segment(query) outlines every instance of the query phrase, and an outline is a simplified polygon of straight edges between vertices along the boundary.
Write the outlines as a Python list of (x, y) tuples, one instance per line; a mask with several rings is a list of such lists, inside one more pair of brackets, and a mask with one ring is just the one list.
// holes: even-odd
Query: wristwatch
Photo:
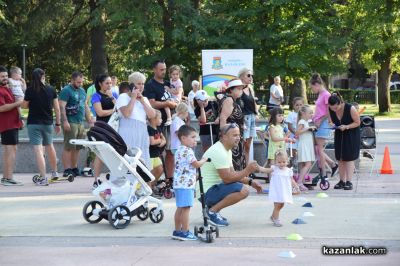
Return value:
[(253, 181), (253, 178), (249, 178), (248, 185), (251, 186)]

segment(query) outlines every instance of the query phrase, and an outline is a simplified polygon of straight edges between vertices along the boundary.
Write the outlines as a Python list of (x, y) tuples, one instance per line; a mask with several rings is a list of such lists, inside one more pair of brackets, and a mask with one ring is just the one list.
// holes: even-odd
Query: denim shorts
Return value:
[(331, 131), (330, 126), (328, 122), (328, 119), (323, 119), (321, 123), (315, 134), (315, 137), (318, 138), (329, 139), (331, 135)]
[(257, 136), (255, 126), (256, 128), (256, 115), (254, 114), (244, 115), (244, 123), (245, 127), (243, 135), (243, 138), (246, 139), (251, 137), (254, 138)]
[(28, 124), (27, 126), (29, 139), (31, 145), (42, 145), (46, 146), (52, 144), (53, 142), (53, 125), (33, 124)]
[(222, 183), (214, 185), (208, 189), (205, 195), (205, 201), (206, 205), (210, 208), (222, 200), (227, 196), (233, 193), (239, 192), (243, 189), (243, 184), (239, 182), (235, 182), (228, 184)]
[(176, 202), (176, 206), (179, 208), (184, 207), (191, 207), (193, 206), (194, 198), (194, 189), (190, 189), (179, 188), (174, 190)]

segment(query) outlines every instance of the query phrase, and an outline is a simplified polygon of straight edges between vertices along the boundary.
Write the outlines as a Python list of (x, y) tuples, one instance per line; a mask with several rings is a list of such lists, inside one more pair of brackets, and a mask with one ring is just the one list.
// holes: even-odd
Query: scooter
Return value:
[[(203, 225), (198, 227), (199, 226), (194, 226), (194, 235), (200, 239), (202, 241), (207, 243), (211, 243), (215, 240), (214, 239), (219, 237), (219, 227), (210, 225), (205, 203), (205, 196), (201, 172), (200, 168), (198, 168), (199, 174), (200, 199), (202, 207), (203, 223)], [(207, 161), (207, 163), (211, 161), (210, 157)]]

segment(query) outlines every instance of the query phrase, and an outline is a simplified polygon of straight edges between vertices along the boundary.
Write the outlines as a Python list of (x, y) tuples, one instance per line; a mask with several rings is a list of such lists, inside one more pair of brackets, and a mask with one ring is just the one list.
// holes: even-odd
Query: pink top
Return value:
[(319, 93), (318, 98), (315, 103), (315, 113), (313, 117), (313, 121), (315, 122), (319, 120), (328, 114), (328, 100), (331, 95), (327, 90), (324, 90)]

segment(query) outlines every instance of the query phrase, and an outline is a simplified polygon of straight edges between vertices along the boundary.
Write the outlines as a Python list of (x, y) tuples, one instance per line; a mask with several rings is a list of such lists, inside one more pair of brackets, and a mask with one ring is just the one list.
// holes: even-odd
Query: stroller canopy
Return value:
[(103, 141), (110, 144), (116, 151), (118, 153), (122, 156), (126, 155), (127, 150), (127, 146), (123, 139), (122, 138), (112, 127), (105, 122), (101, 121), (96, 121), (94, 125), (87, 133), (88, 139), (91, 140), (95, 139), (97, 141)]

